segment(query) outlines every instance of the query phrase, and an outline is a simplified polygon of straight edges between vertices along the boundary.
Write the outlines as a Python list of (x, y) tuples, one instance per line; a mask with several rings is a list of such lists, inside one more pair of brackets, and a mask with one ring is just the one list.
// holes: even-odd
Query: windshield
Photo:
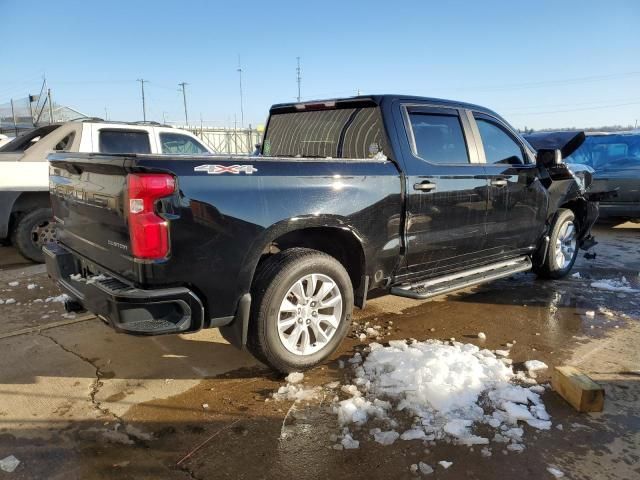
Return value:
[(591, 167), (596, 171), (607, 170), (613, 168), (625, 168), (631, 166), (640, 166), (640, 134), (613, 134), (611, 135), (591, 135), (587, 136), (585, 142), (573, 153), (564, 160), (568, 163), (577, 163), (586, 165)]

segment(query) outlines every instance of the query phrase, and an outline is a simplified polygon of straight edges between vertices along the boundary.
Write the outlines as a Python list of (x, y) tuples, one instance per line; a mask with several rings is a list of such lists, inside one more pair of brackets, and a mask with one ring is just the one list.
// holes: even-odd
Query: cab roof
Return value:
[(395, 94), (378, 94), (374, 95), (363, 95), (359, 96), (324, 99), (313, 100), (301, 102), (295, 102), (275, 104), (270, 108), (270, 113), (280, 113), (329, 108), (343, 108), (354, 107), (359, 105), (366, 106), (380, 106), (398, 101), (404, 103), (421, 103), (453, 108), (469, 109), (487, 113), (496, 116), (498, 115), (490, 109), (474, 104), (452, 100), (418, 96)]

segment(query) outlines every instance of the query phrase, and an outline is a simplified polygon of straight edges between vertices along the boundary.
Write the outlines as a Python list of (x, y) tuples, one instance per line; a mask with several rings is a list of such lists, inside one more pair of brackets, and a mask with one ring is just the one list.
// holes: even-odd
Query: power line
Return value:
[[(603, 100), (597, 100), (586, 102), (557, 103), (549, 104), (537, 104), (537, 105), (506, 107), (503, 109), (509, 112), (517, 112), (521, 110), (538, 110), (541, 108), (570, 107), (595, 106), (602, 104), (611, 104), (612, 102), (619, 103), (632, 101), (630, 102), (640, 101), (640, 98), (630, 98), (626, 97), (624, 98), (619, 98)], [(495, 110), (498, 110), (497, 106)]]
[(149, 82), (147, 80), (141, 79), (137, 79), (138, 82), (140, 82), (141, 86), (142, 110), (143, 108), (143, 121), (147, 122), (146, 121), (146, 108), (145, 97), (144, 84)]
[(583, 108), (546, 111), (535, 112), (513, 113), (507, 115), (511, 116), (515, 116), (538, 115), (571, 112), (593, 110), (601, 109), (614, 108), (625, 106), (634, 105), (639, 105), (640, 102), (626, 102), (628, 103), (623, 103)]
[(189, 125), (188, 120), (187, 106), (186, 95), (186, 90), (185, 88), (188, 83), (184, 82), (178, 84), (181, 88), (183, 96), (183, 100), (185, 117), (185, 125), (187, 126)]
[(453, 91), (496, 91), (512, 89), (520, 89), (537, 88), (549, 86), (554, 86), (596, 82), (610, 80), (610, 79), (635, 76), (640, 75), (639, 71), (629, 72), (612, 74), (570, 78), (545, 81), (511, 84), (507, 84), (499, 86), (490, 86), (468, 87), (454, 88)]

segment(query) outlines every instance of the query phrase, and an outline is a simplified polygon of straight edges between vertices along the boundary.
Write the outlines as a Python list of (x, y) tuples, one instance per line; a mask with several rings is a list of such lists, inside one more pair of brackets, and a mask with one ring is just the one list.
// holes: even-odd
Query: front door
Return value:
[(548, 198), (546, 190), (538, 179), (538, 172), (534, 159), (528, 155), (525, 147), (508, 126), (496, 118), (482, 113), (475, 112), (469, 120), (476, 134), (478, 148), (481, 156), (484, 156), (489, 184), (489, 197), (486, 226), (487, 230), (486, 244), (487, 252), (497, 256), (509, 256), (519, 252), (526, 253), (535, 249), (545, 227)]
[(458, 269), (477, 262), (484, 256), (485, 222), (487, 199), (487, 182), (484, 167), (479, 163), (476, 149), (467, 119), (461, 110), (450, 108), (426, 106), (403, 106), (403, 113), (408, 142), (405, 156), (407, 208), (406, 228), (405, 226), (407, 274), (423, 273), (436, 274)]

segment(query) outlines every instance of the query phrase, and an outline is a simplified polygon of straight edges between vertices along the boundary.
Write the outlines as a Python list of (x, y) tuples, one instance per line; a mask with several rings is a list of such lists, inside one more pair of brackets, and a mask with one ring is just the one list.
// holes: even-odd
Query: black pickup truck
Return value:
[(44, 249), (49, 274), (71, 298), (66, 307), (71, 310), (89, 309), (120, 332), (149, 335), (190, 332), (216, 326), (234, 346), (247, 346), (258, 359), (280, 371), (302, 370), (322, 361), (336, 349), (348, 330), (353, 306), (364, 308), (367, 298), (385, 293), (421, 299), (529, 270), (545, 278), (561, 278), (571, 270), (579, 249), (594, 244), (590, 231), (599, 209), (587, 192), (591, 179), (588, 169), (575, 173), (560, 158), (570, 152), (553, 149), (534, 150), (505, 120), (486, 108), (459, 102), (395, 95), (381, 95), (272, 106), (259, 156), (180, 156), (79, 154), (51, 154), (50, 191), (55, 219), (60, 223), (57, 242)]

